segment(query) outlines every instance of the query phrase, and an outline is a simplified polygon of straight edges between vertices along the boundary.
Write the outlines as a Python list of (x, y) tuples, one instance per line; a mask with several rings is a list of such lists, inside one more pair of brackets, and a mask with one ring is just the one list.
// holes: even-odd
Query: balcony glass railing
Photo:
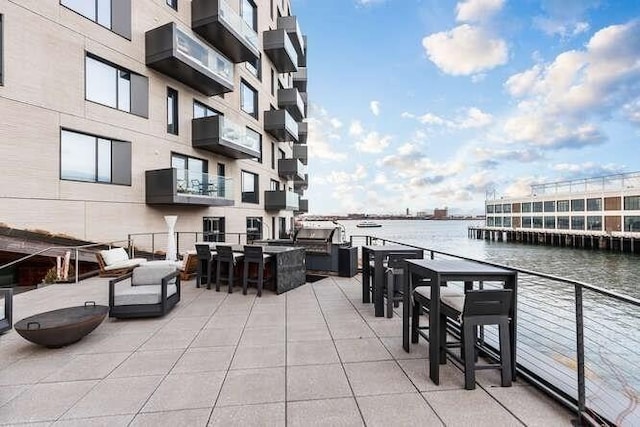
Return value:
[(288, 35), (285, 30), (284, 43), (284, 48), (290, 58), (291, 58), (293, 63), (297, 65), (298, 61), (298, 55), (296, 50)]
[(289, 130), (292, 134), (296, 135), (296, 139), (297, 139), (298, 133), (298, 124), (294, 118), (285, 110), (285, 128)]
[(258, 34), (240, 15), (233, 10), (225, 0), (219, 0), (219, 16), (231, 27), (238, 33), (242, 35), (243, 38), (257, 50), (258, 48)]
[(299, 198), (300, 196), (296, 193), (291, 191), (287, 191), (286, 194), (286, 205), (288, 206), (292, 206), (298, 208), (299, 206)]
[(233, 179), (222, 176), (213, 175), (206, 173), (185, 169), (177, 169), (176, 180), (176, 188), (178, 194), (200, 196), (233, 200)]
[(233, 85), (234, 73), (233, 64), (225, 57), (187, 33), (180, 28), (176, 28), (176, 35), (177, 41), (176, 45), (179, 53), (186, 56), (195, 62), (201, 65), (224, 80)]
[(258, 133), (248, 132), (247, 128), (232, 121), (224, 117), (220, 117), (220, 125), (221, 138), (234, 144), (246, 147), (254, 151), (260, 151), (260, 137)]

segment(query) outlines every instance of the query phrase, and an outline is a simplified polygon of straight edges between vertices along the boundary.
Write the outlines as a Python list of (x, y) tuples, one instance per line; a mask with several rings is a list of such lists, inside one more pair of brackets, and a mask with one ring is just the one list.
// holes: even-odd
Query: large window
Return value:
[(585, 226), (585, 218), (582, 216), (572, 216), (571, 219), (571, 229), (574, 230), (584, 230)]
[(257, 79), (261, 80), (262, 75), (261, 70), (262, 69), (261, 62), (261, 56), (258, 57), (258, 58), (252, 61), (246, 61), (245, 64), (246, 67), (249, 72), (254, 75)]
[(532, 212), (532, 207), (531, 202), (523, 202), (521, 206), (523, 214), (524, 213), (528, 213)]
[(602, 217), (600, 216), (587, 216), (587, 230), (602, 230)]
[(640, 210), (640, 196), (626, 196), (628, 197), (624, 197), (624, 210)]
[(555, 229), (556, 227), (555, 217), (553, 216), (544, 216), (544, 228), (547, 229)]
[(602, 209), (602, 198), (591, 198), (587, 199), (587, 211), (601, 211)]
[(539, 216), (535, 216), (537, 217), (532, 217), (532, 220), (533, 228), (543, 228), (543, 218)]
[(503, 217), (503, 227), (511, 227), (512, 224), (511, 217)]
[(131, 72), (90, 55), (86, 55), (85, 95), (87, 100), (148, 118), (148, 81), (146, 77)]
[(198, 101), (194, 100), (193, 107), (193, 116), (195, 119), (199, 118), (215, 116), (220, 114), (219, 112)]
[(128, 39), (131, 39), (131, 0), (60, 0), (60, 4), (91, 20), (104, 27)]
[(205, 241), (214, 242), (225, 242), (225, 217), (203, 217), (203, 235)]
[(543, 212), (543, 203), (541, 202), (533, 202), (533, 212), (534, 212), (538, 213)]
[(178, 136), (178, 100), (178, 92), (174, 89), (167, 87), (167, 132)]
[(248, 0), (241, 0), (241, 14), (244, 21), (247, 25), (255, 31), (257, 31), (257, 20), (256, 5), (252, 1)]
[(545, 201), (544, 204), (544, 212), (555, 212), (555, 201)]
[(172, 8), (177, 11), (178, 9), (178, 0), (166, 0), (167, 5), (171, 7)]
[(585, 203), (584, 199), (575, 199), (571, 200), (571, 211), (574, 212), (580, 212), (584, 211)]
[(523, 216), (522, 219), (522, 228), (531, 228), (532, 222), (532, 218), (528, 216)]
[(259, 179), (258, 175), (253, 173), (242, 170), (241, 173), (241, 183), (242, 189), (241, 198), (242, 202), (251, 203), (259, 203)]
[(259, 240), (262, 239), (262, 225), (263, 225), (261, 217), (246, 217), (246, 226), (247, 242), (251, 242), (255, 240)]
[(494, 211), (494, 205), (486, 205), (486, 213), (494, 213), (495, 209)]
[(243, 80), (241, 82), (241, 109), (253, 117), (257, 119), (258, 115), (257, 113), (258, 109), (258, 95), (256, 90), (249, 85)]
[(624, 221), (624, 231), (640, 233), (640, 216), (625, 216)]
[(176, 153), (172, 153), (171, 158), (171, 167), (177, 169), (177, 191), (183, 193), (208, 195), (208, 161)]
[(497, 213), (502, 213), (502, 205), (500, 204), (496, 204), (494, 207), (494, 212)]
[(558, 217), (557, 218), (557, 229), (568, 230), (570, 227), (570, 221), (568, 216), (560, 216)]
[(131, 143), (62, 129), (61, 134), (60, 177), (64, 180), (68, 180), (126, 185), (131, 185)]
[(560, 212), (569, 212), (570, 209), (569, 200), (559, 200), (561, 201), (557, 201), (557, 211)]
[(503, 204), (502, 207), (502, 212), (505, 213), (511, 213), (511, 204)]

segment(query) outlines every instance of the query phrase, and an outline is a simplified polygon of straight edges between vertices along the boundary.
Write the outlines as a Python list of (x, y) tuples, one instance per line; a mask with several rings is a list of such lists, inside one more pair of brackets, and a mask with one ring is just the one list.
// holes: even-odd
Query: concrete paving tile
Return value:
[(332, 398), (343, 397), (351, 397), (352, 393), (343, 368), (341, 364), (334, 364), (330, 365), (320, 365), (292, 366), (287, 369), (287, 397), (289, 401)]
[(96, 385), (96, 381), (72, 381), (68, 382), (37, 384), (30, 387), (1, 407), (0, 408), (0, 420), (4, 423), (22, 423), (31, 422), (54, 421), (70, 408)]
[(159, 426), (186, 427), (206, 426), (210, 415), (211, 409), (205, 408), (200, 409), (196, 409), (180, 410), (165, 412), (141, 413), (137, 414), (129, 426), (132, 427), (155, 427)]
[(238, 347), (233, 358), (230, 369), (246, 369), (272, 367), (285, 366), (285, 343), (258, 347)]
[(373, 330), (378, 337), (402, 337), (402, 320), (397, 317), (390, 319), (386, 318), (377, 318), (374, 320), (367, 320), (367, 323)]
[(287, 342), (312, 341), (322, 341), (331, 340), (331, 336), (327, 327), (324, 322), (316, 324), (305, 324), (294, 326), (289, 325), (287, 329)]
[(155, 375), (166, 375), (172, 368), (176, 362), (181, 356), (184, 351), (180, 349), (174, 350), (139, 351), (135, 352), (116, 369), (109, 375), (109, 378), (116, 378)]
[(221, 407), (215, 408), (208, 426), (213, 427), (243, 427), (247, 426), (264, 427), (283, 427), (286, 425), (285, 410), (285, 402), (279, 402), (280, 403), (261, 404)]
[(435, 385), (429, 377), (428, 359), (408, 359), (398, 361), (399, 365), (419, 391), (431, 391), (457, 389), (464, 389), (464, 373), (450, 362), (445, 365), (440, 365), (440, 385)]
[(487, 389), (488, 393), (496, 399), (510, 411), (528, 426), (569, 426), (574, 425), (572, 422), (576, 417), (558, 404), (554, 402), (545, 395), (531, 386), (520, 386), (518, 387), (491, 387)]
[(428, 344), (425, 340), (421, 340), (416, 344), (411, 344), (410, 351), (408, 354), (404, 349), (402, 340), (402, 336), (398, 336), (394, 337), (382, 337), (380, 339), (387, 350), (392, 354), (393, 358), (397, 360), (412, 359), (424, 359), (428, 358)]
[(345, 339), (356, 339), (371, 338), (375, 337), (374, 331), (363, 322), (359, 321), (357, 322), (339, 322), (329, 323), (330, 332), (334, 340)]
[(302, 365), (331, 364), (340, 362), (333, 341), (301, 341), (297, 342), (287, 342), (287, 366)]
[(168, 349), (184, 349), (189, 346), (198, 333), (196, 330), (167, 330), (163, 328), (155, 334), (138, 349), (141, 351), (159, 350)]
[(417, 425), (428, 426), (444, 426), (441, 421), (419, 393), (381, 395), (375, 396), (363, 396), (355, 397), (368, 427), (407, 426)]
[(110, 378), (103, 380), (77, 403), (62, 417), (63, 419), (84, 418), (112, 415), (134, 414), (138, 412), (159, 384), (162, 378), (161, 376), (146, 376), (144, 377)]
[(354, 393), (357, 396), (361, 396), (396, 393), (407, 393), (417, 391), (405, 374), (400, 368), (395, 361), (379, 361), (376, 362), (349, 363), (344, 365), (346, 373)]
[(285, 314), (260, 313), (256, 314), (255, 313), (251, 313), (246, 325), (247, 328), (256, 328), (273, 327), (277, 326), (284, 327), (285, 323)]
[(226, 346), (236, 346), (240, 339), (242, 332), (242, 328), (233, 328), (231, 329), (205, 329), (199, 332), (191, 346), (192, 347), (203, 347)]
[[(154, 333), (150, 332), (141, 332), (111, 335), (107, 336), (102, 339), (85, 343), (81, 341), (83, 345), (79, 350), (82, 354), (99, 353), (131, 352), (142, 346)], [(82, 340), (91, 339), (92, 334)]]
[(240, 340), (239, 347), (257, 347), (269, 345), (273, 345), (285, 342), (285, 334), (286, 328), (278, 326), (277, 327), (273, 327), (249, 329), (245, 329)]
[(230, 370), (224, 382), (216, 406), (246, 405), (247, 404), (262, 403), (285, 402), (285, 368), (263, 368), (261, 369), (237, 370)]
[(151, 396), (149, 400), (142, 409), (141, 412), (154, 412), (213, 407), (219, 392), (223, 380), (225, 375), (224, 372), (202, 372), (198, 373), (176, 374), (168, 375), (154, 392)]
[(180, 358), (171, 371), (172, 374), (179, 373), (189, 373), (215, 371), (224, 371), (228, 370), (234, 353), (236, 348), (233, 346), (228, 346), (224, 347), (212, 347), (188, 348)]
[(331, 399), (290, 402), (287, 405), (287, 425), (290, 427), (318, 427), (322, 426), (333, 427), (340, 427), (363, 426), (364, 423), (354, 399), (352, 398), (341, 398), (337, 399)]
[[(443, 390), (424, 392), (423, 395), (439, 417), (442, 419), (447, 426), (469, 426), (471, 425), (479, 427), (510, 426), (522, 426), (522, 424), (511, 414), (499, 404), (485, 391), (479, 387), (474, 390)], [(464, 410), (461, 410), (461, 402), (464, 402)]]
[(40, 381), (44, 382), (52, 382), (101, 379), (106, 377), (131, 354), (129, 353), (109, 353), (105, 354), (82, 354), (74, 356), (71, 360), (60, 369)]
[(65, 420), (59, 420), (52, 424), (53, 427), (127, 427), (133, 418), (132, 414), (127, 415), (123, 415), (100, 417)]
[(205, 324), (205, 329), (211, 329), (209, 328), (218, 329), (243, 329), (248, 317), (248, 314), (240, 315), (220, 315), (217, 313)]
[(350, 339), (336, 340), (335, 343), (342, 362), (345, 363), (367, 361), (388, 360), (393, 359), (391, 355), (382, 344), (378, 338), (364, 338), (360, 339)]
[(29, 387), (28, 385), (18, 385), (14, 386), (0, 386), (0, 407), (21, 393)]
[(198, 331), (206, 325), (209, 320), (209, 316), (197, 316), (193, 317), (176, 317), (171, 320), (162, 327), (162, 330), (188, 330), (192, 331), (194, 330)]
[(51, 354), (48, 356), (34, 356), (21, 359), (4, 368), (0, 373), (0, 385), (9, 385), (32, 384), (36, 383), (40, 380), (52, 374), (71, 361), (74, 357), (69, 354)]

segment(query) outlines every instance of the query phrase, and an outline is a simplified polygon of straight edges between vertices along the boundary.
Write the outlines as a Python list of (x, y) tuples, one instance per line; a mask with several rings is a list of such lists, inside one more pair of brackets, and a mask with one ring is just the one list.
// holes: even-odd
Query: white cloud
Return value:
[(361, 135), (364, 131), (363, 127), (360, 121), (355, 120), (351, 122), (349, 129), (349, 135), (353, 136), (357, 136)]
[(634, 123), (640, 124), (640, 99), (630, 102), (623, 106), (623, 112), (625, 116), (629, 120)]
[(568, 22), (562, 20), (544, 17), (535, 17), (533, 21), (535, 27), (539, 29), (546, 34), (550, 36), (559, 36), (563, 38), (570, 38), (586, 32), (590, 29), (589, 23), (584, 21)]
[(404, 118), (413, 118), (417, 117), (413, 114), (409, 112), (403, 112), (402, 114), (401, 112), (401, 117)]
[(379, 153), (383, 151), (389, 144), (392, 136), (386, 135), (381, 135), (374, 131), (368, 133), (359, 141), (355, 145), (358, 151), (370, 153)]
[(466, 22), (480, 22), (486, 20), (501, 10), (504, 4), (505, 0), (463, 0), (456, 5), (456, 17), (457, 21)]
[(580, 164), (568, 163), (560, 163), (552, 166), (552, 169), (562, 174), (563, 179), (572, 179), (611, 175), (624, 172), (626, 168), (613, 164), (608, 164), (604, 165), (596, 162), (585, 162)]
[(577, 148), (589, 145), (597, 145), (602, 143), (607, 139), (596, 126), (590, 123), (571, 123), (568, 121), (559, 121), (552, 118), (534, 114), (524, 114), (514, 116), (506, 120), (504, 127), (505, 133), (512, 143), (526, 143), (543, 148)]
[(373, 115), (378, 116), (380, 115), (380, 105), (381, 105), (379, 101), (374, 100), (370, 102), (370, 109)]
[(332, 118), (326, 110), (311, 103), (308, 121), (308, 138), (309, 156), (313, 158), (341, 161), (347, 158), (346, 153), (339, 151), (337, 143), (334, 147), (333, 142), (341, 142), (341, 136), (335, 132), (336, 128), (334, 125), (340, 120)]
[(469, 75), (476, 74), (506, 63), (508, 59), (508, 50), (506, 42), (499, 38), (494, 37), (484, 29), (480, 27), (463, 24), (449, 31), (436, 33), (423, 38), (422, 43), (428, 57), (433, 63), (445, 73), (453, 75)]
[[(487, 126), (493, 122), (493, 116), (490, 114), (483, 111), (476, 107), (471, 107), (465, 109), (453, 119), (447, 119), (432, 113), (428, 113), (418, 116), (409, 112), (403, 113), (403, 117), (408, 118), (415, 118), (421, 123), (426, 125), (443, 126), (454, 129), (459, 129), (478, 128)], [(422, 132), (422, 136), (424, 137), (427, 135)]]
[(443, 125), (447, 122), (444, 119), (438, 116), (431, 113), (426, 113), (418, 117), (418, 120), (423, 124)]
[(525, 197), (531, 195), (531, 185), (536, 184), (537, 182), (536, 177), (527, 176), (525, 177), (518, 177), (511, 181), (512, 182), (504, 191), (504, 195), (507, 197)]
[(480, 109), (473, 107), (467, 109), (465, 117), (458, 119), (456, 125), (459, 127), (464, 129), (469, 128), (478, 128), (487, 126), (493, 122), (493, 116), (490, 114), (482, 112)]
[(342, 123), (339, 119), (335, 118), (331, 118), (330, 121), (331, 126), (336, 129), (338, 129), (342, 127)]

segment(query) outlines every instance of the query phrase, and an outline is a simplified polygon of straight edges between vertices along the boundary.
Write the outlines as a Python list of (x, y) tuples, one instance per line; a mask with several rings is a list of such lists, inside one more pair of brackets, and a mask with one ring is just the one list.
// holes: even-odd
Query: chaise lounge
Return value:
[(100, 268), (100, 277), (118, 277), (124, 274), (131, 272), (134, 268), (147, 261), (145, 258), (136, 258), (130, 259), (124, 248), (115, 248), (107, 250), (102, 250), (96, 253), (96, 257)]
[(109, 317), (123, 318), (163, 316), (180, 301), (180, 272), (174, 265), (162, 264), (144, 265), (135, 268), (131, 272), (109, 281)]

